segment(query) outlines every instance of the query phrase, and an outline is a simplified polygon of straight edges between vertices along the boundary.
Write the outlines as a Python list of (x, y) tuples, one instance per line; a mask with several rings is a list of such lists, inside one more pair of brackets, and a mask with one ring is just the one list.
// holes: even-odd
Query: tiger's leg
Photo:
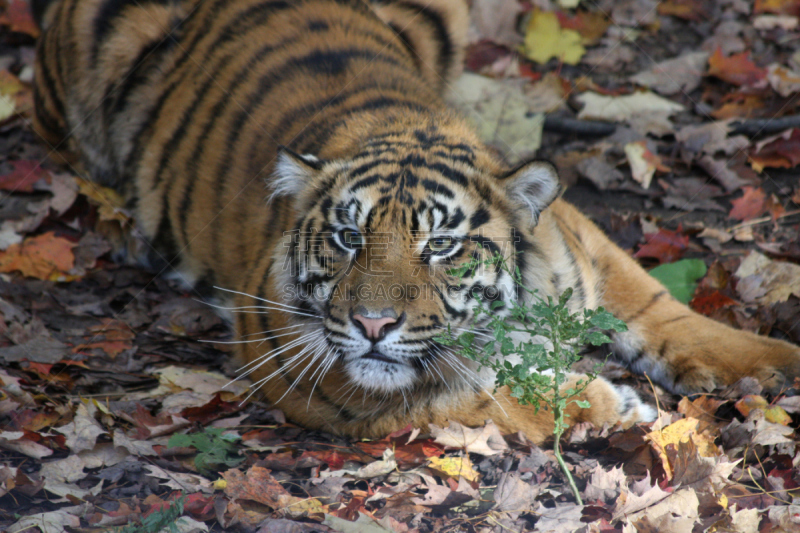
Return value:
[(729, 385), (746, 376), (755, 377), (766, 390), (775, 393), (800, 375), (800, 347), (778, 340), (731, 328), (694, 312), (673, 298), (663, 285), (646, 273), (635, 260), (611, 242), (595, 225), (566, 202), (558, 201), (551, 208), (573, 253), (589, 255), (600, 284), (601, 304), (628, 325), (629, 331), (615, 336), (614, 355), (639, 373), (647, 373), (650, 378), (672, 392), (683, 394), (710, 390)]

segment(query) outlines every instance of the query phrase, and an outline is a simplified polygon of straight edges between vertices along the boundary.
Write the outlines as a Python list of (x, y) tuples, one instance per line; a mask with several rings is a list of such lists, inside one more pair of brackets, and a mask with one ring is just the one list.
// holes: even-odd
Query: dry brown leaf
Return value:
[(598, 500), (605, 503), (618, 497), (626, 483), (626, 476), (621, 466), (607, 470), (600, 465), (598, 465), (592, 474), (591, 480), (588, 482), (584, 493), (587, 500)]
[(447, 428), (441, 428), (433, 424), (429, 425), (431, 434), (436, 443), (455, 448), (461, 448), (469, 452), (487, 456), (495, 455), (507, 449), (508, 446), (495, 424), (489, 420), (483, 428), (468, 428), (452, 420)]
[(494, 499), (500, 511), (516, 514), (530, 510), (536, 497), (541, 491), (541, 487), (527, 482), (523, 481), (520, 474), (516, 472), (507, 472), (502, 474), (498, 482), (494, 492)]
[(654, 64), (649, 70), (638, 73), (630, 78), (632, 82), (652, 89), (660, 94), (671, 95), (681, 92), (689, 93), (699, 86), (703, 76), (708, 58), (708, 53), (700, 51), (688, 53), (673, 59)]
[(573, 532), (586, 525), (581, 520), (582, 518), (583, 506), (571, 504), (553, 508), (547, 508), (540, 503), (536, 511), (539, 516), (534, 531), (545, 533), (566, 533)]
[(66, 281), (71, 279), (67, 273), (74, 267), (74, 256), (72, 250), (76, 244), (66, 239), (56, 236), (52, 231), (39, 236), (27, 238), (20, 244), (13, 244), (6, 250), (0, 253), (0, 272), (10, 272), (19, 271), (22, 275), (44, 280), (61, 281)]

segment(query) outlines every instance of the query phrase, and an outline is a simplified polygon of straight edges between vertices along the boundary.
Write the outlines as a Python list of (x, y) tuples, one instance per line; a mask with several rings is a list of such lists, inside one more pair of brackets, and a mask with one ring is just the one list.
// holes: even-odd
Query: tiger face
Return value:
[(319, 317), (326, 341), (351, 383), (371, 392), (388, 393), (435, 382), (447, 384), (448, 388), (471, 385), (474, 375), (462, 360), (433, 340), (449, 327), (457, 334), (472, 326), (477, 301), (493, 302), (497, 313), (506, 313), (519, 296), (511, 275), (498, 265), (478, 266), (461, 275), (453, 270), (474, 260), (484, 261), (499, 253), (510, 268), (526, 269), (521, 252), (527, 252), (538, 214), (557, 197), (560, 187), (554, 168), (547, 163), (533, 162), (502, 174), (484, 148), (434, 130), (397, 132), (371, 139), (353, 158), (325, 161), (284, 150), (279, 157), (272, 186), (276, 196), (292, 196), (298, 213), (304, 214), (284, 241), (284, 253), (275, 255), (282, 272), (273, 274), (279, 280), (285, 302)]

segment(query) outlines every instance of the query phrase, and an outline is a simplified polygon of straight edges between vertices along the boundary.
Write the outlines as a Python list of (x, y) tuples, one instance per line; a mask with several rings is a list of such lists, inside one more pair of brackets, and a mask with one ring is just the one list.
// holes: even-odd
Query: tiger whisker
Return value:
[(234, 290), (222, 288), (223, 287), (214, 286), (214, 288), (222, 291), (240, 295), (248, 297), (274, 305), (280, 306), (285, 308), (292, 309), (300, 311), (308, 311), (297, 306), (292, 306), (280, 302), (276, 302), (265, 298)]
[(259, 368), (268, 361), (290, 349), (309, 340), (315, 336), (321, 334), (318, 332), (312, 332), (297, 338), (289, 343), (264, 354), (238, 369), (237, 372), (242, 372), (249, 367), (253, 366), (240, 377), (244, 377), (250, 374)]
[(246, 340), (234, 341), (224, 341), (206, 340), (202, 339), (197, 342), (220, 344), (240, 344), (256, 342), (263, 342), (274, 339), (287, 336), (297, 334), (294, 332), (288, 332), (283, 334), (262, 338), (258, 338)]

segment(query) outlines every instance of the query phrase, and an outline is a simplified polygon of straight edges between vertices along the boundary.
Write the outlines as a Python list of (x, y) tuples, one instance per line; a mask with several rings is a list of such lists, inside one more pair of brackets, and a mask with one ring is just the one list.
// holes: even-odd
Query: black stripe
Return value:
[[(185, 81), (180, 73), (181, 69), (193, 55), (199, 42), (208, 36), (222, 9), (230, 5), (229, 0), (216, 0), (206, 13), (206, 17), (201, 23), (197, 23), (197, 29), (194, 39), (189, 43), (181, 47), (183, 54), (177, 58), (171, 70), (171, 75), (175, 78), (162, 93), (157, 103), (151, 110), (140, 128), (133, 137), (136, 149), (131, 151), (123, 167), (131, 177), (138, 174), (138, 164), (141, 160), (146, 144), (143, 140), (161, 113), (165, 104), (176, 88), (180, 87)], [(210, 48), (217, 49), (222, 45), (237, 38), (251, 29), (260, 27), (273, 13), (290, 8), (292, 4), (285, 0), (268, 0), (249, 7), (232, 19), (222, 28), (217, 32), (218, 38), (210, 44)], [(235, 54), (231, 53), (218, 60), (216, 67), (227, 64)]]
[(663, 297), (669, 294), (667, 290), (663, 290), (658, 292), (651, 297), (650, 301), (637, 311), (630, 316), (624, 319), (625, 322), (633, 322), (646, 312)]
[(441, 194), (446, 197), (450, 199), (454, 199), (454, 193), (448, 188), (444, 185), (438, 182), (428, 179), (422, 179), (420, 183), (427, 190), (431, 192)]
[(470, 218), (470, 230), (473, 230), (487, 223), (490, 219), (490, 213), (485, 207), (481, 206), (478, 210), (473, 213)]

